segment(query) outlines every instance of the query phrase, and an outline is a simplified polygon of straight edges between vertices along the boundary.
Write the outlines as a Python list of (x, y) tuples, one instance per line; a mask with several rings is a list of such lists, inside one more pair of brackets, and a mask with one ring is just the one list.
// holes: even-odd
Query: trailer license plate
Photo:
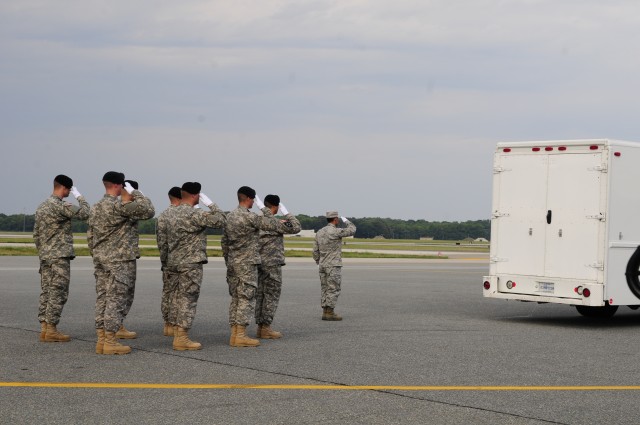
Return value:
[(554, 283), (550, 282), (538, 282), (538, 292), (551, 293), (555, 292), (554, 291)]

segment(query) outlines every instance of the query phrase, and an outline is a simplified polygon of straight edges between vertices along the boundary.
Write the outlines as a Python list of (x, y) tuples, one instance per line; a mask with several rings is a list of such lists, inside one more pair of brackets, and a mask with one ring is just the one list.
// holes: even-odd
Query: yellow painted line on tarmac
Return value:
[(524, 391), (640, 391), (640, 386), (518, 386), (404, 386), (382, 385), (359, 385), (355, 386), (343, 385), (299, 385), (273, 384), (181, 384), (139, 383), (104, 383), (82, 382), (70, 383), (60, 382), (0, 382), (0, 387), (39, 388), (77, 388), (118, 389), (250, 389), (273, 390), (353, 390), (358, 391), (377, 390), (400, 391)]

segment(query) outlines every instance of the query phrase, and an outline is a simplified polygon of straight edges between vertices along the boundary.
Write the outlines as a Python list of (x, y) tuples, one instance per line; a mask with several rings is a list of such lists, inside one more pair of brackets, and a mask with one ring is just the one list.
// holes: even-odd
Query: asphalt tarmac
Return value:
[(94, 355), (93, 313), (95, 290), (90, 258), (73, 260), (71, 291), (59, 328), (73, 337), (70, 343), (40, 343), (37, 310), (39, 290), (38, 260), (34, 257), (0, 257), (0, 423), (29, 423), (278, 424), (640, 424), (638, 404), (640, 397), (639, 343), (640, 313), (622, 307), (611, 320), (587, 320), (569, 306), (482, 299), (482, 277), (488, 270), (486, 259), (469, 257), (446, 260), (345, 260), (342, 293), (336, 311), (345, 318), (342, 322), (321, 322), (319, 281), (315, 264), (309, 259), (291, 259), (284, 270), (284, 288), (274, 327), (284, 333), (284, 339), (264, 342), (257, 348), (229, 348), (228, 303), (224, 262), (214, 258), (207, 266), (192, 337), (204, 345), (201, 351), (178, 352), (171, 349), (171, 338), (163, 337), (160, 310), (161, 279), (158, 259), (146, 258), (139, 261), (136, 298), (125, 325), (140, 336), (131, 342), (133, 353), (123, 356)]

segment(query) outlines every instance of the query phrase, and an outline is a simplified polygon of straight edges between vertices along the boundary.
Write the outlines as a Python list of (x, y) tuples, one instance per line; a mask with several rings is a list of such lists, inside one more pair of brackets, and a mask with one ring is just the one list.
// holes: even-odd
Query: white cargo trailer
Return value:
[(635, 309), (640, 306), (640, 189), (640, 143), (601, 139), (586, 140), (498, 143), (495, 154), (493, 168), (493, 190), (489, 276), (484, 277), (484, 296), (492, 298), (573, 305), (585, 316), (606, 317), (613, 315), (621, 304)]

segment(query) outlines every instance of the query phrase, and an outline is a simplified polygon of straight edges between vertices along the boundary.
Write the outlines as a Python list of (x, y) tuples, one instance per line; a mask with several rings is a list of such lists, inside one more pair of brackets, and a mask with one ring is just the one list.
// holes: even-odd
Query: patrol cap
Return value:
[(339, 216), (338, 212), (336, 211), (329, 211), (327, 212), (326, 213), (326, 218), (338, 218)]
[(113, 171), (106, 172), (102, 179), (103, 182), (109, 182), (115, 184), (124, 185), (125, 177), (126, 176), (122, 173)]
[(61, 175), (57, 175), (54, 179), (54, 183), (57, 183), (69, 189), (73, 186), (73, 182), (72, 179), (65, 175), (59, 174)]
[(278, 195), (274, 195), (270, 194), (264, 198), (264, 203), (276, 207), (278, 207), (280, 203), (280, 199)]
[(126, 180), (123, 182), (127, 183), (127, 182), (136, 190), (138, 190), (139, 186), (138, 182), (136, 181), (130, 180)]
[(201, 184), (198, 182), (185, 182), (182, 186), (181, 190), (193, 195), (199, 194), (201, 190)]
[(255, 199), (256, 193), (256, 191), (250, 187), (246, 186), (243, 186), (239, 188), (237, 193), (240, 194), (242, 194), (248, 197), (248, 198)]
[(181, 188), (179, 187), (173, 187), (169, 190), (168, 195), (171, 197), (181, 199)]

